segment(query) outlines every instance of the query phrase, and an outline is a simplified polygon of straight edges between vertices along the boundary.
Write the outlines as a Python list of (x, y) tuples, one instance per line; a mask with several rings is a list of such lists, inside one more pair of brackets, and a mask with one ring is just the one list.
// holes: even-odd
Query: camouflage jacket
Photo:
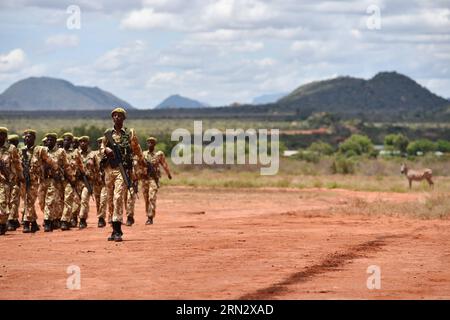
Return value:
[[(53, 178), (59, 180), (64, 180), (64, 176), (63, 174), (64, 171), (67, 175), (68, 176), (72, 177), (74, 176), (74, 172), (67, 158), (67, 155), (65, 150), (56, 146), (52, 149), (49, 149), (48, 152), (49, 156), (57, 163), (58, 167), (57, 171), (52, 170), (47, 167), (46, 170), (49, 170), (49, 178)], [(63, 172), (60, 170), (62, 169)]]
[(24, 168), (26, 164), (29, 169), (30, 181), (38, 181), (41, 176), (42, 178), (42, 170), (45, 163), (51, 168), (56, 171), (58, 167), (57, 163), (50, 157), (46, 147), (40, 146), (34, 146), (29, 149), (26, 146), (21, 149), (19, 155)]
[[(161, 178), (161, 172), (160, 167), (165, 161), (165, 157), (163, 152), (161, 151), (155, 151), (151, 152), (147, 150), (143, 152), (144, 158), (147, 162), (151, 163), (155, 172), (155, 175), (158, 179)], [(150, 179), (151, 178), (147, 172), (146, 179)]]
[(22, 168), (18, 149), (12, 144), (5, 143), (0, 149), (0, 182), (5, 183), (3, 182), (18, 183), (22, 178)]
[(99, 175), (99, 166), (97, 163), (96, 151), (87, 150), (86, 152), (81, 151), (80, 153), (85, 170), (86, 170), (85, 173), (89, 180), (93, 182), (97, 180)]

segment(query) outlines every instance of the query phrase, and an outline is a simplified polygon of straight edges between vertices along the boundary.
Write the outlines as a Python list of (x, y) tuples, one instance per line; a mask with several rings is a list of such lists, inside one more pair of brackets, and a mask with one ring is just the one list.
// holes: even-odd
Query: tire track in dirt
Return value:
[(345, 251), (341, 252), (336, 252), (328, 255), (318, 263), (307, 267), (302, 271), (293, 273), (285, 279), (279, 282), (258, 290), (254, 292), (246, 294), (238, 298), (241, 300), (259, 300), (272, 299), (287, 292), (290, 285), (292, 285), (306, 282), (311, 280), (318, 275), (333, 271), (340, 267), (341, 267), (355, 259), (360, 258), (367, 257), (368, 254), (377, 252), (383, 248), (386, 244), (385, 240), (393, 238), (400, 238), (406, 235), (389, 235), (387, 236), (380, 236), (373, 240), (367, 241), (352, 247)]

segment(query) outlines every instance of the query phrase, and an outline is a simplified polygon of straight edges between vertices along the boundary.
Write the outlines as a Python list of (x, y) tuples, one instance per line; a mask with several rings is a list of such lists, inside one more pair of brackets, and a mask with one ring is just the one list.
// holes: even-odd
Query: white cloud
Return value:
[(157, 29), (161, 28), (164, 29), (177, 29), (177, 17), (171, 14), (167, 13), (160, 13), (156, 12), (151, 8), (143, 8), (145, 9), (131, 11), (122, 21), (120, 25), (122, 29)]
[(25, 53), (22, 49), (18, 48), (19, 49), (14, 49), (9, 52), (5, 54), (0, 54), (0, 72), (14, 72), (20, 69), (25, 65), (26, 61), (26, 57)]
[(59, 34), (58, 35), (54, 35), (49, 37), (46, 39), (46, 43), (48, 46), (55, 47), (77, 47), (79, 44), (79, 38), (77, 35)]
[(137, 40), (130, 45), (122, 46), (111, 50), (107, 52), (98, 58), (94, 63), (94, 69), (101, 71), (114, 71), (119, 69), (128, 67), (132, 63), (136, 62), (140, 58), (144, 51), (145, 47), (145, 42)]

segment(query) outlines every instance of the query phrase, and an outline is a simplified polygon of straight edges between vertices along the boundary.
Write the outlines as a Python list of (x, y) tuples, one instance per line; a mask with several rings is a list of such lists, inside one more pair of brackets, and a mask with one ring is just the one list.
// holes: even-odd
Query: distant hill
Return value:
[(134, 109), (130, 104), (108, 92), (96, 87), (76, 86), (65, 80), (46, 77), (31, 77), (17, 82), (12, 85), (0, 95), (0, 109), (5, 110), (104, 110), (109, 110), (114, 107), (119, 106), (129, 109)]
[(252, 104), (265, 104), (277, 102), (280, 99), (289, 94), (287, 93), (275, 93), (273, 94), (267, 94), (256, 97), (252, 100)]
[(434, 110), (438, 110), (450, 104), (447, 100), (434, 94), (413, 80), (406, 76), (395, 72), (381, 72), (369, 80), (350, 77), (339, 77), (334, 79), (314, 82), (301, 86), (285, 97), (278, 101), (277, 106), (282, 109), (295, 109), (297, 110), (308, 109), (312, 111), (324, 111), (342, 113), (352, 113), (357, 112), (362, 113), (375, 111), (378, 112), (429, 112)]
[(208, 107), (208, 105), (204, 103), (188, 98), (176, 94), (171, 96), (167, 98), (154, 108), (157, 109), (176, 109), (181, 108), (185, 109), (192, 108), (201, 108)]

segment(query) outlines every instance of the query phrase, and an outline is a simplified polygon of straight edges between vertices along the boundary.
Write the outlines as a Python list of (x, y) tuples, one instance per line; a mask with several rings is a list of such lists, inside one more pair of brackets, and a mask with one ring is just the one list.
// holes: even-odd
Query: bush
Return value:
[(333, 148), (330, 144), (320, 141), (316, 142), (314, 142), (309, 146), (307, 150), (311, 152), (316, 153), (320, 155), (331, 155), (334, 153), (334, 149)]
[(409, 142), (408, 138), (402, 134), (390, 134), (385, 137), (384, 142), (384, 143), (386, 150), (397, 150), (401, 152), (402, 153), (406, 153)]
[(356, 160), (353, 158), (348, 158), (341, 156), (337, 156), (334, 160), (331, 166), (331, 170), (333, 174), (351, 174), (355, 173), (356, 165)]
[(367, 136), (356, 134), (354, 134), (347, 139), (339, 145), (339, 153), (347, 157), (351, 157), (357, 155), (362, 155), (366, 154), (373, 155), (374, 153), (374, 149), (372, 141)]
[(437, 147), (436, 144), (431, 141), (427, 139), (421, 139), (409, 143), (407, 149), (407, 153), (414, 156), (418, 154), (418, 152), (420, 152), (424, 153), (436, 151)]
[(436, 144), (437, 150), (438, 151), (445, 153), (450, 153), (450, 142), (446, 140), (438, 140)]

